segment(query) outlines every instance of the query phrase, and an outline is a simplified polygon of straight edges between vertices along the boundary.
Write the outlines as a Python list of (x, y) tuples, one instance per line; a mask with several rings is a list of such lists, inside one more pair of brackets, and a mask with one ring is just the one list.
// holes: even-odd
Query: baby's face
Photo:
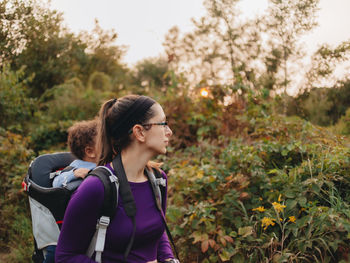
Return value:
[(85, 149), (85, 156), (84, 161), (86, 161), (96, 163), (97, 161), (96, 147), (87, 146)]

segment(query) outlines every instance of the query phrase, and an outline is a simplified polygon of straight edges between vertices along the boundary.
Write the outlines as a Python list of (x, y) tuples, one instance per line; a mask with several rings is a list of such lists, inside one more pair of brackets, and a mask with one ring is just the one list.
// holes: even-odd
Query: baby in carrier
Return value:
[(89, 121), (82, 121), (77, 123), (68, 129), (68, 145), (72, 154), (78, 158), (69, 165), (72, 169), (68, 171), (64, 171), (60, 173), (54, 178), (53, 183), (53, 187), (59, 187), (65, 185), (70, 182), (86, 176), (90, 170), (96, 167), (95, 139), (97, 131), (97, 120), (91, 120)]
[[(70, 182), (77, 180), (81, 178), (85, 178), (89, 171), (96, 167), (95, 139), (97, 132), (97, 120), (91, 120), (89, 121), (82, 121), (75, 124), (68, 129), (68, 145), (71, 152), (77, 159), (70, 163), (69, 168), (64, 169), (62, 172), (58, 172), (53, 181), (53, 187), (58, 187), (67, 185)], [(44, 256), (45, 258), (44, 263), (54, 263), (55, 250), (56, 246), (52, 245), (48, 246), (44, 249)]]

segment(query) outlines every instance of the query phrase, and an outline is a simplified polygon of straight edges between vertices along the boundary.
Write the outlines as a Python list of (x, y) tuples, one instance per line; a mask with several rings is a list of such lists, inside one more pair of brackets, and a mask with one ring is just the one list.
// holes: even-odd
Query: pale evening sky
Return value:
[[(162, 43), (165, 35), (171, 27), (176, 25), (180, 28), (181, 32), (186, 32), (192, 29), (192, 25), (191, 18), (199, 18), (205, 14), (205, 10), (203, 6), (203, 0), (98, 0), (51, 0), (51, 7), (59, 11), (64, 13), (64, 21), (67, 26), (76, 33), (82, 30), (91, 30), (94, 26), (94, 21), (96, 17), (99, 21), (102, 29), (114, 29), (118, 34), (118, 39), (116, 44), (128, 46), (124, 61), (130, 65), (144, 58), (158, 56), (163, 50)], [(349, 15), (350, 5), (350, 0), (320, 0), (318, 16), (319, 25), (310, 35), (305, 38), (307, 47), (310, 52), (314, 51), (319, 46), (324, 43), (328, 43), (332, 45), (337, 45), (343, 41), (350, 40), (350, 19)], [(241, 0), (239, 5), (243, 16), (251, 17), (264, 11), (267, 6), (267, 0)]]

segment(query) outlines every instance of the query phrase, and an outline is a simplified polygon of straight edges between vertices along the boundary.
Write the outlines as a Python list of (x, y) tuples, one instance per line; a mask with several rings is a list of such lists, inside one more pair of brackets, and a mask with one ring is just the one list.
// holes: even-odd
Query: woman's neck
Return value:
[(129, 182), (143, 182), (147, 180), (147, 178), (144, 173), (144, 170), (148, 162), (151, 158), (151, 156), (137, 147), (128, 147), (127, 149), (123, 150), (121, 154), (123, 166), (127, 177)]

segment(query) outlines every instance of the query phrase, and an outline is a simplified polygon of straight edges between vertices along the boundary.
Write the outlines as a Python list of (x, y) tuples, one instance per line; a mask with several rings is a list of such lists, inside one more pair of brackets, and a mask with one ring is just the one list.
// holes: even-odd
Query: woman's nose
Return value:
[(166, 136), (171, 137), (173, 133), (170, 127), (168, 126), (166, 126)]

